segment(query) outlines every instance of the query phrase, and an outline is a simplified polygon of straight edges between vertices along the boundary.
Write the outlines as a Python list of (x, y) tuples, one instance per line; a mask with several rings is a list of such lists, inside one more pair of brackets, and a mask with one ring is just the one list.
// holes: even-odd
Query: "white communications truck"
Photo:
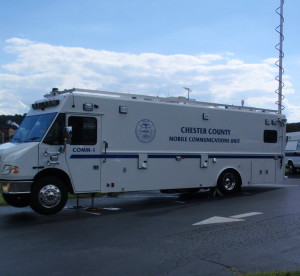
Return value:
[(216, 188), (223, 194), (230, 194), (239, 191), (241, 186), (264, 183), (282, 183), (284, 172), (285, 128), (286, 119), (284, 115), (278, 114), (273, 110), (248, 107), (199, 102), (181, 97), (177, 98), (171, 97), (166, 98), (79, 89), (61, 91), (54, 89), (43, 99), (35, 102), (10, 142), (0, 146), (0, 191), (8, 204), (17, 207), (31, 206), (33, 210), (41, 214), (53, 214), (58, 212), (65, 206), (69, 193), (77, 194), (102, 192), (107, 193), (152, 190), (160, 190), (164, 192), (176, 192), (197, 191), (203, 188)]

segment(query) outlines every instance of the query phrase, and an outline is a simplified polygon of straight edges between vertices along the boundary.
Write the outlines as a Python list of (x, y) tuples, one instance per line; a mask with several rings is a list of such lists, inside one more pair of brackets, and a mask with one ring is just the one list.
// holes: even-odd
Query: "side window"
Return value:
[(267, 143), (277, 143), (277, 131), (275, 130), (265, 130), (264, 133), (264, 142)]
[(97, 142), (97, 119), (93, 117), (88, 117), (70, 116), (68, 120), (68, 126), (72, 126), (72, 139), (71, 144), (74, 145), (95, 145)]
[(48, 132), (43, 142), (50, 145), (63, 145), (64, 143), (63, 136), (63, 132), (65, 125), (65, 114), (61, 114), (63, 113), (59, 114), (55, 121)]
[(300, 149), (300, 141), (298, 141), (297, 144), (296, 150), (299, 151)]

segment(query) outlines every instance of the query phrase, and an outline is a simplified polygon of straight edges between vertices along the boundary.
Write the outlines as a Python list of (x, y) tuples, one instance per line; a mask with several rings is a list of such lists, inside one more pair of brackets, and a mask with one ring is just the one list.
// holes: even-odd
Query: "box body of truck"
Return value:
[(161, 190), (166, 192), (194, 190), (217, 187), (221, 193), (228, 194), (238, 191), (241, 185), (247, 185), (267, 183), (281, 183), (284, 175), (285, 117), (271, 110), (199, 102), (182, 98), (164, 98), (78, 89), (59, 91), (55, 90), (44, 99), (35, 102), (11, 142), (0, 146), (0, 191), (11, 205), (22, 207), (30, 204), (35, 211), (44, 214), (56, 213), (65, 205), (67, 192), (76, 194), (101, 192), (107, 193), (152, 190)]

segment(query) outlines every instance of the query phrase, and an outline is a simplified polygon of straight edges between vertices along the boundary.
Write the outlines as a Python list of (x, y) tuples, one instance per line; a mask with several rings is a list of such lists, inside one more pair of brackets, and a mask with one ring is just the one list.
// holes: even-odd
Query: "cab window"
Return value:
[(63, 113), (59, 114), (55, 121), (48, 132), (43, 142), (50, 145), (63, 145), (64, 143), (63, 134), (63, 130), (65, 126), (65, 114), (61, 114)]

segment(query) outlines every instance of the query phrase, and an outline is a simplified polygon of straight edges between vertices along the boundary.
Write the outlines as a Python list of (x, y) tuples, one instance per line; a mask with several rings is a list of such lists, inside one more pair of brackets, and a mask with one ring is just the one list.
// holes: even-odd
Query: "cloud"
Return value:
[(300, 106), (298, 105), (293, 104), (287, 99), (285, 99), (284, 106), (285, 106), (285, 110), (288, 110), (288, 121), (289, 123), (296, 122), (300, 122)]
[[(241, 100), (245, 100), (245, 105), (253, 105), (264, 108), (277, 109), (275, 102), (277, 97), (274, 92), (277, 85), (275, 78), (278, 69), (274, 66), (275, 59), (270, 58), (254, 64), (250, 64), (236, 58), (233, 53), (217, 54), (201, 54), (193, 56), (180, 54), (174, 55), (164, 55), (152, 53), (133, 54), (73, 47), (58, 46), (17, 38), (7, 39), (4, 51), (15, 58), (12, 62), (2, 65), (0, 76), (1, 85), (0, 92), (1, 103), (0, 108), (0, 114), (23, 113), (27, 111), (31, 103), (40, 98), (54, 87), (61, 89), (68, 89), (73, 87), (130, 93), (136, 93), (159, 96), (172, 96), (187, 95), (183, 87), (188, 87), (192, 89), (190, 97), (198, 100), (231, 104), (240, 104)], [(294, 91), (290, 81), (286, 75), (287, 80), (286, 87), (288, 93), (293, 95)], [(297, 108), (289, 104), (293, 117), (297, 112)]]

